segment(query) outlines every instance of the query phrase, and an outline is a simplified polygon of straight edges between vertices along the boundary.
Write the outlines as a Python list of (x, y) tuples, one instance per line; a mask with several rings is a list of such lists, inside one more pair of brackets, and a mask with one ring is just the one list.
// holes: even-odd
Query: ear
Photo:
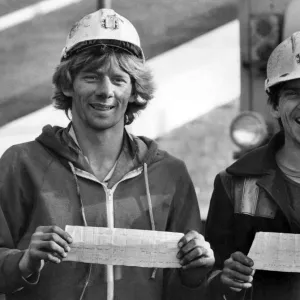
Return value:
[(278, 108), (278, 104), (276, 108), (275, 109), (272, 105), (271, 110), (271, 114), (274, 118), (279, 119), (280, 118), (280, 114)]
[(62, 88), (62, 91), (65, 96), (70, 97), (72, 98), (73, 96), (73, 90), (72, 89)]
[(128, 102), (129, 103), (134, 103), (136, 100), (135, 96), (132, 94), (129, 99)]

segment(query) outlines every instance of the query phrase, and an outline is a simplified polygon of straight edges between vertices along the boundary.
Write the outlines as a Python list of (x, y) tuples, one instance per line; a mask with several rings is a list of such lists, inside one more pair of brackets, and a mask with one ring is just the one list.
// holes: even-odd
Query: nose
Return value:
[(113, 85), (109, 77), (107, 76), (103, 76), (99, 82), (98, 82), (96, 90), (96, 95), (101, 98), (105, 99), (109, 98), (113, 96)]

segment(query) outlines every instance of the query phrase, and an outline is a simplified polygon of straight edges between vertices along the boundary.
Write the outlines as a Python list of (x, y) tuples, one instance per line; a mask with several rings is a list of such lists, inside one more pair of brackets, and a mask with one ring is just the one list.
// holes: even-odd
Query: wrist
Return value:
[(220, 277), (220, 289), (225, 296), (230, 297), (233, 295), (235, 295), (240, 292), (244, 290), (243, 289), (237, 288), (232, 287), (226, 284), (222, 281), (221, 276)]
[(33, 273), (37, 273), (41, 270), (43, 266), (42, 262), (40, 262), (34, 266), (31, 262), (30, 264), (30, 259), (28, 254), (28, 250), (26, 250), (23, 255), (19, 263), (19, 267), (22, 277), (26, 278), (30, 277)]
[(29, 267), (28, 264), (27, 251), (25, 251), (19, 263), (19, 267), (22, 277), (26, 278), (30, 276), (33, 272)]

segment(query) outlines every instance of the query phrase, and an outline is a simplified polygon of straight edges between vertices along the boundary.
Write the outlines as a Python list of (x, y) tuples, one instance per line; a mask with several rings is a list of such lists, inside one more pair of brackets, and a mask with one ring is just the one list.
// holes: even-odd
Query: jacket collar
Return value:
[[(128, 133), (125, 128), (124, 135), (123, 146), (111, 180), (113, 182), (120, 178), (125, 174), (132, 170), (142, 166), (146, 163), (148, 165), (152, 164), (164, 158), (166, 152), (159, 150), (157, 144), (153, 141), (144, 137), (136, 137)], [(69, 168), (68, 162), (70, 162), (77, 168), (93, 174), (90, 166), (76, 142), (69, 133), (71, 126), (71, 122), (67, 128), (63, 128), (56, 126), (53, 127), (49, 125), (44, 126), (42, 134), (35, 139), (51, 152), (55, 154), (62, 164)]]
[[(124, 132), (122, 148), (114, 167), (114, 170), (110, 178), (108, 186), (111, 187), (117, 182), (126, 174), (130, 171), (137, 167), (136, 158), (138, 149), (136, 144), (132, 136), (128, 133), (125, 128)], [(78, 152), (80, 157), (84, 156), (80, 148), (75, 132), (71, 122), (68, 127), (64, 131), (65, 135), (64, 136), (67, 143), (69, 147)], [(85, 167), (90, 173), (94, 173), (89, 165), (87, 157), (86, 159), (88, 166), (85, 163)]]
[(250, 152), (233, 164), (226, 170), (229, 174), (237, 176), (259, 176), (272, 173), (277, 169), (276, 156), (276, 152), (283, 146), (284, 142), (284, 133), (281, 131), (275, 135), (267, 145), (261, 147)]
[(300, 229), (300, 225), (292, 215), (289, 205), (287, 188), (281, 172), (276, 163), (276, 152), (284, 145), (284, 132), (281, 131), (274, 136), (268, 144), (253, 151), (246, 155), (225, 170), (231, 175), (244, 177), (253, 176), (257, 176), (258, 178), (256, 184), (267, 192), (277, 204), (285, 216), (290, 228), (290, 231), (294, 233), (299, 233)]

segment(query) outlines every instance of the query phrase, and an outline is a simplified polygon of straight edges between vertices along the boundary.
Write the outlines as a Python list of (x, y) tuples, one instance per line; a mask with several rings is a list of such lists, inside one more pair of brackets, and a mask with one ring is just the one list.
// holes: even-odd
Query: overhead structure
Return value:
[(111, 8), (112, 0), (97, 0), (97, 7), (98, 9), (107, 8)]
[[(268, 96), (265, 91), (266, 68), (269, 57), (273, 50), (284, 40), (293, 33), (300, 30), (299, 16), (300, 12), (300, 0), (239, 0), (239, 7), (240, 35), (241, 84), (240, 109), (241, 114), (233, 120), (230, 129), (230, 134), (233, 142), (242, 150), (241, 154), (258, 146), (267, 141), (279, 128), (278, 124), (274, 120), (270, 113), (270, 109), (267, 103)], [(241, 156), (239, 151), (234, 154), (235, 159)]]

